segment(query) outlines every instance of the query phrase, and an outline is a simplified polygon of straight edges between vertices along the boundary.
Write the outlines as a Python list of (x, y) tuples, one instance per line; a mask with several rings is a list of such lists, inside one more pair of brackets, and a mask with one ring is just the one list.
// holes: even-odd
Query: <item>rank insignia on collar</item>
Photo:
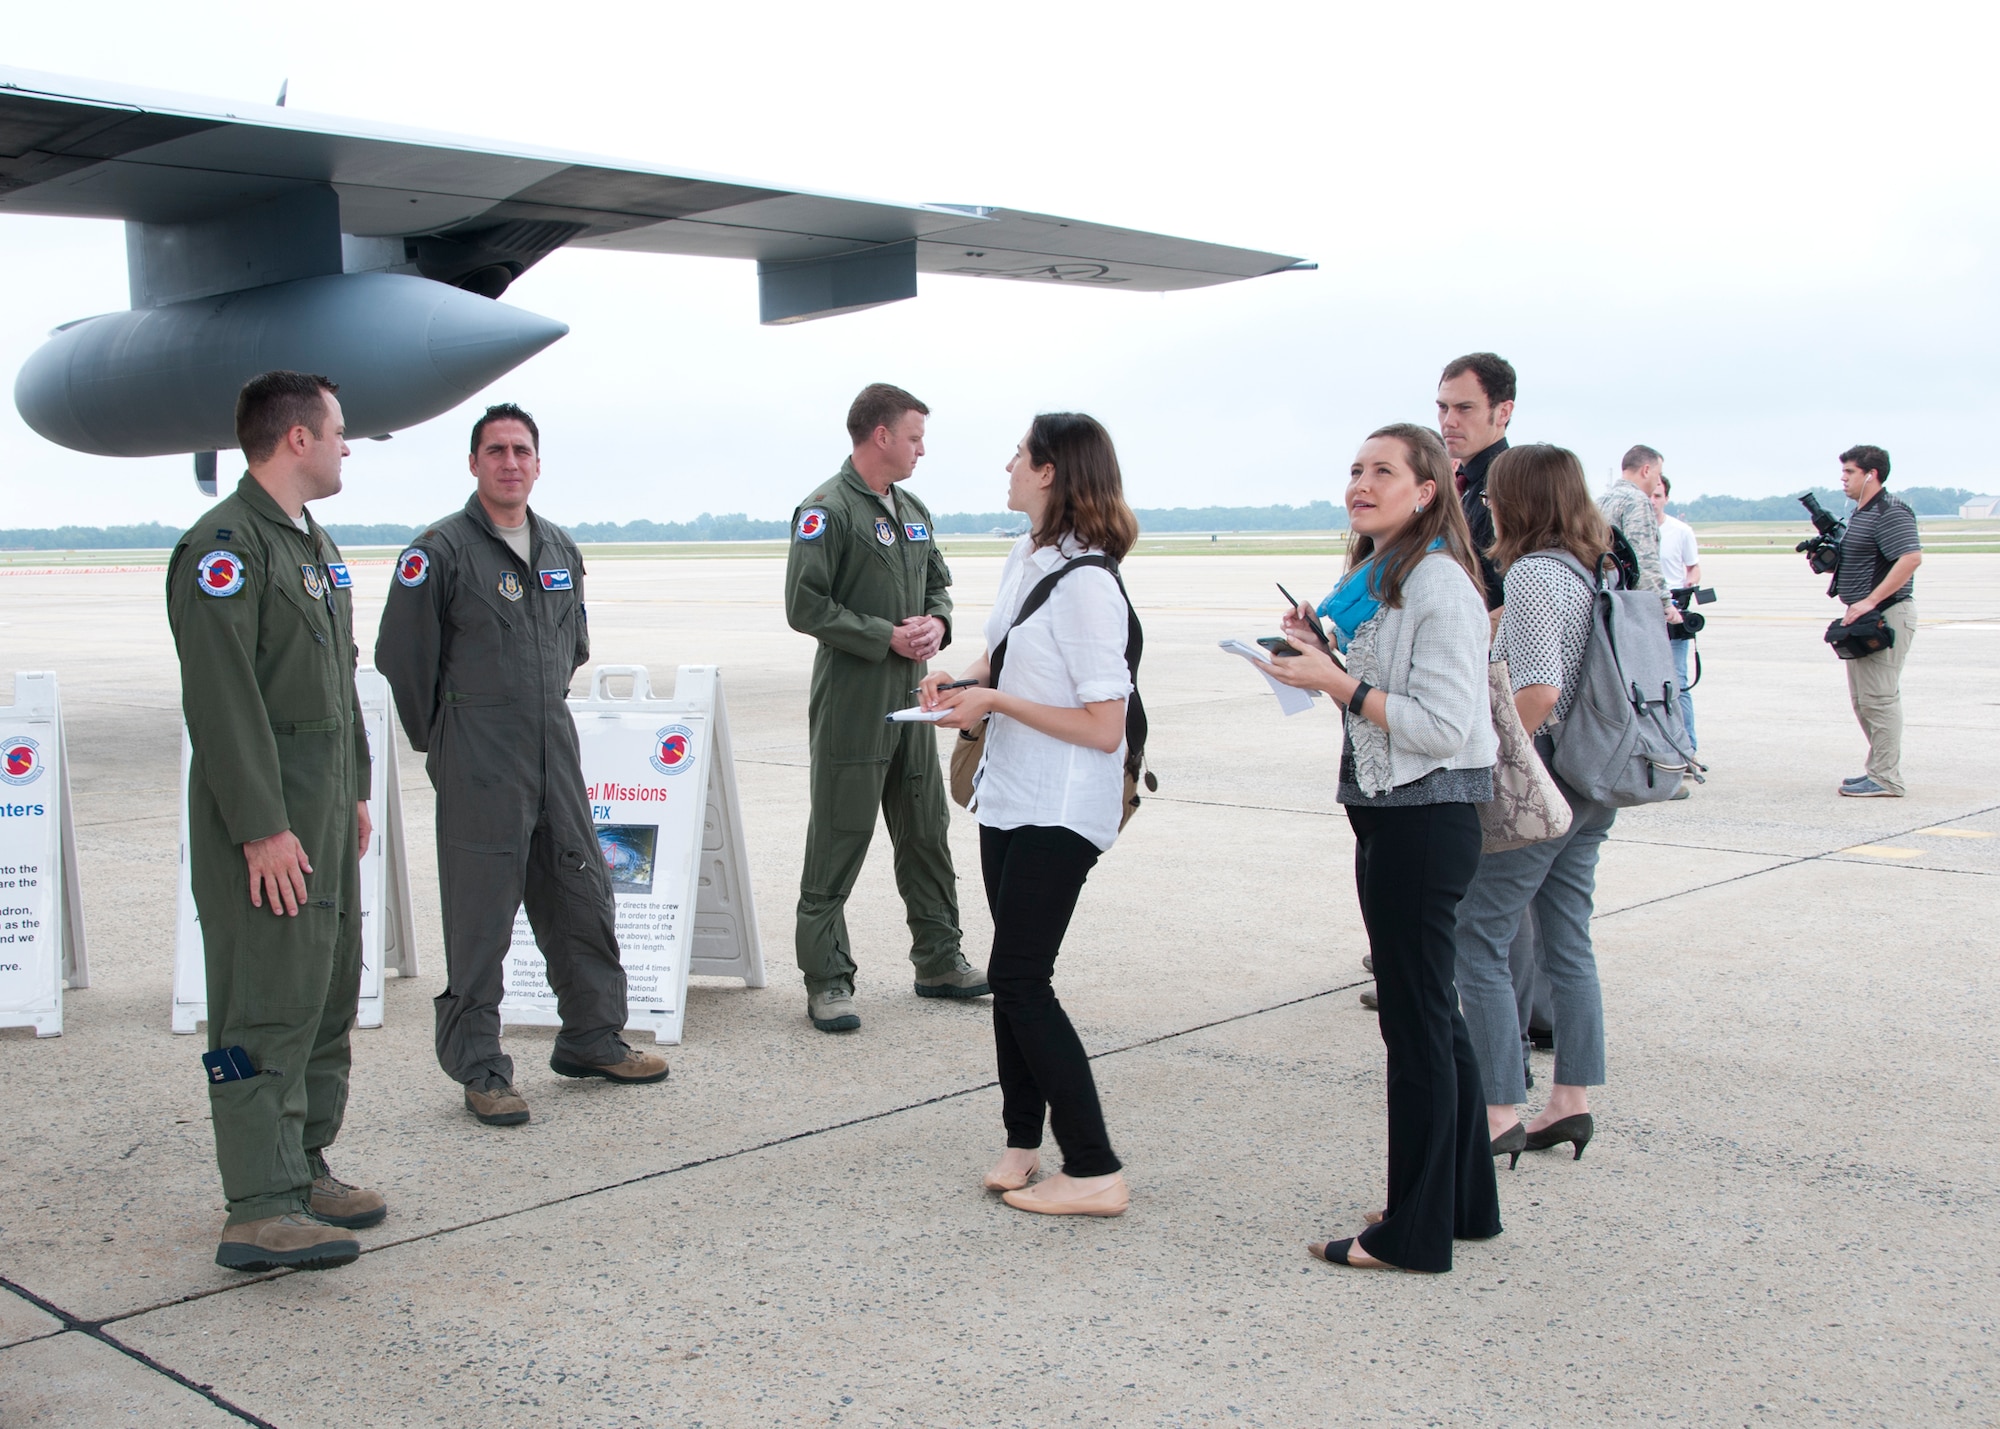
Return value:
[(573, 586), (571, 574), (567, 568), (562, 569), (542, 570), (538, 572), (541, 585), (544, 590), (554, 592), (572, 590)]
[(905, 538), (911, 541), (924, 541), (929, 539), (929, 533), (925, 523), (904, 523)]
[(332, 586), (337, 589), (344, 589), (352, 586), (352, 578), (348, 566), (344, 563), (338, 562), (328, 563), (327, 572)]
[(519, 601), (523, 594), (523, 585), (516, 573), (510, 570), (502, 573), (497, 584), (498, 592), (509, 601)]
[(885, 517), (875, 519), (874, 527), (877, 540), (884, 546), (892, 546), (895, 540), (894, 525)]
[(310, 597), (316, 600), (322, 598), (325, 592), (324, 579), (318, 565), (306, 564), (301, 566), (304, 589)]

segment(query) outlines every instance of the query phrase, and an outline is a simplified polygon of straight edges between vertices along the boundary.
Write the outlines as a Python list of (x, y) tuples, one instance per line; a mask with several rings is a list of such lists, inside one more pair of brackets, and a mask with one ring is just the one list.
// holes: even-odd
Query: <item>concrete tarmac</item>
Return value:
[[(883, 839), (851, 904), (863, 1030), (829, 1037), (809, 1027), (789, 948), (806, 809), (805, 693), (812, 646), (783, 625), (777, 560), (627, 560), (591, 555), (592, 636), (603, 662), (724, 666), (770, 987), (697, 979), (669, 1083), (636, 1089), (555, 1078), (545, 1029), (507, 1034), (535, 1120), (516, 1130), (477, 1126), (432, 1057), (430, 999), (443, 989), (428, 782), (405, 748), (402, 774), (423, 975), (388, 983), (386, 1026), (356, 1033), (353, 1094), (332, 1167), (390, 1200), (357, 1265), (329, 1273), (242, 1277), (211, 1263), (222, 1216), (198, 1057), (203, 1042), (168, 1032), (177, 842), (178, 681), (155, 570), (0, 574), (0, 644), (12, 667), (59, 671), (74, 771), (93, 985), (68, 997), (61, 1039), (0, 1032), (0, 1425), (534, 1425), (1575, 1423), (1992, 1423), (2000, 1414), (1992, 1336), (2000, 1300), (2000, 1139), (1992, 923), (2000, 861), (2000, 555), (1938, 555), (1919, 574), (1921, 628), (1906, 675), (1908, 799), (1841, 800), (1833, 787), (1863, 764), (1841, 668), (1818, 636), (1835, 609), (1796, 558), (1714, 556), (1698, 720), (1713, 778), (1688, 801), (1621, 814), (1602, 859), (1595, 926), (1611, 1061), (1587, 1155), (1531, 1155), (1500, 1175), (1506, 1231), (1437, 1278), (1340, 1271), (1307, 1259), (1305, 1241), (1353, 1233), (1384, 1194), (1383, 1064), (1373, 1016), (1363, 1011), (1349, 832), (1333, 798), (1339, 728), (1324, 707), (1290, 720), (1217, 638), (1269, 632), (1277, 581), (1323, 591), (1335, 573), (1324, 557), (1154, 555), (1126, 568), (1149, 634), (1143, 676), (1160, 787), (1086, 886), (1056, 983), (1090, 1050), (1134, 1204), (1122, 1220), (1080, 1222), (1014, 1213), (977, 1184), (1002, 1143), (986, 1005), (916, 1000)], [(956, 558), (961, 621), (946, 669), (974, 655), (1000, 561)], [(953, 812), (969, 956), (990, 944), (971, 818)], [(361, 629), (372, 634), (390, 575), (385, 561), (357, 565)]]

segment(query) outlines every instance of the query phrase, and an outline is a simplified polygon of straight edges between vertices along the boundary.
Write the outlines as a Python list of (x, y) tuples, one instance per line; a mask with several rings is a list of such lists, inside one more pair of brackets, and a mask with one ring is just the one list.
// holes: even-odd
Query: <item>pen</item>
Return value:
[[(950, 690), (975, 687), (979, 686), (979, 681), (972, 679), (965, 679), (942, 684), (937, 687), (938, 691)], [(911, 689), (908, 693), (912, 696), (919, 694), (921, 689)]]

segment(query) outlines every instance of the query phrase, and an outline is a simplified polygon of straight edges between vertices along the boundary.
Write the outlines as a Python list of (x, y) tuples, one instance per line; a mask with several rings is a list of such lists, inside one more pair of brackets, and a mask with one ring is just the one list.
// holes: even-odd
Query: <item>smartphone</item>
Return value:
[(1282, 637), (1278, 636), (1257, 637), (1256, 643), (1276, 657), (1292, 657), (1302, 653)]

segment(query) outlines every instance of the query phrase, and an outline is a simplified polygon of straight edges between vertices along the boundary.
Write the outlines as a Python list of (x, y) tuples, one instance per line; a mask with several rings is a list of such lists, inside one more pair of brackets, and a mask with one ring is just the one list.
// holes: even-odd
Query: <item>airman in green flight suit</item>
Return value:
[(843, 909), (865, 858), (879, 809), (894, 847), (894, 871), (910, 928), (918, 996), (964, 998), (988, 993), (986, 973), (963, 959), (954, 872), (947, 842), (949, 812), (934, 728), (929, 723), (889, 723), (886, 715), (914, 704), (910, 694), (950, 635), (950, 573), (933, 538), (930, 513), (921, 500), (899, 489), (922, 455), (927, 406), (901, 388), (874, 383), (856, 398), (847, 417), (853, 455), (795, 511), (786, 578), (786, 610), (791, 627), (819, 641), (810, 688), (810, 818), (797, 914), (796, 949), (814, 1027), (831, 1033), (860, 1027), (853, 1003), (855, 965)]
[(167, 566), (166, 607), (181, 666), (183, 707), (192, 750), (187, 809), (191, 884), (204, 946), (209, 1047), (229, 1064), (208, 1074), (214, 1138), (228, 1211), (216, 1263), (237, 1270), (316, 1269), (352, 1262), (360, 1252), (352, 1230), (381, 1222), (387, 1211), (381, 1194), (334, 1179), (323, 1156), (343, 1122), (361, 969), (360, 857), (369, 842), (370, 757), (356, 689), (350, 574), (333, 542), (306, 511), (305, 502), (338, 493), (346, 447), (336, 387), (325, 378), (280, 371), (255, 377), (239, 395), (235, 427), (250, 469), (237, 488), (182, 535)]

